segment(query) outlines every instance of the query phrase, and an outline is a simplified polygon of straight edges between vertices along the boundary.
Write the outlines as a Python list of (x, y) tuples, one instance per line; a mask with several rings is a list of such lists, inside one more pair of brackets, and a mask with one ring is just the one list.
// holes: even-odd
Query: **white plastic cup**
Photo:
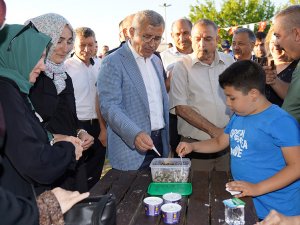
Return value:
[(178, 204), (174, 203), (166, 203), (168, 204), (163, 204), (161, 207), (162, 215), (164, 223), (169, 224), (177, 224), (179, 222), (180, 218), (180, 212), (182, 207)]
[(148, 216), (155, 216), (160, 215), (161, 210), (161, 206), (164, 200), (158, 197), (148, 197), (143, 200), (145, 208), (145, 214)]
[(165, 204), (170, 203), (175, 203), (179, 204), (182, 197), (181, 194), (177, 193), (169, 192), (171, 193), (167, 193), (162, 196)]

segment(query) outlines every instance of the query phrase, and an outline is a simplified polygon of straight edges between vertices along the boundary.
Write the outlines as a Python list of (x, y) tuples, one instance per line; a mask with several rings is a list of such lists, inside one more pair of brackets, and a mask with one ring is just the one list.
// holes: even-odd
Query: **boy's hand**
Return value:
[(192, 146), (190, 143), (184, 142), (180, 142), (176, 149), (176, 151), (179, 156), (183, 157), (188, 154), (192, 152), (193, 151)]
[(248, 196), (255, 196), (259, 195), (258, 193), (258, 189), (257, 184), (255, 184), (243, 181), (233, 181), (226, 184), (226, 188), (227, 188), (232, 191), (240, 191), (241, 193), (234, 196), (238, 198)]

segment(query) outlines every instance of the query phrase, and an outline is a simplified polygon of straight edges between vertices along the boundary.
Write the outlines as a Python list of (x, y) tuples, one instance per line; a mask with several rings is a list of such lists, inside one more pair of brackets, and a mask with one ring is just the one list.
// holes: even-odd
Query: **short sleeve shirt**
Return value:
[[(175, 64), (173, 71), (173, 76), (171, 80), (170, 97), (170, 107), (171, 109), (179, 105), (187, 105), (193, 108), (198, 113), (216, 126), (222, 128), (226, 126), (229, 120), (231, 113), (228, 107), (226, 107), (226, 98), (219, 84), (219, 75), (230, 65), (234, 62), (233, 58), (229, 55), (216, 51), (215, 55), (215, 59), (211, 65), (205, 64), (199, 61), (194, 53), (185, 56)], [(211, 138), (208, 134), (197, 128), (191, 125), (180, 117), (178, 119), (178, 130), (179, 134), (185, 137), (190, 137), (199, 140), (205, 140)]]

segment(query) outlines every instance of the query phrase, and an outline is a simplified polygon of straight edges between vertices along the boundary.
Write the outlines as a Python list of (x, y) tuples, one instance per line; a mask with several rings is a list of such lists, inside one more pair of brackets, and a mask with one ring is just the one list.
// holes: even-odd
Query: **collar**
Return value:
[(195, 63), (199, 63), (203, 65), (214, 66), (220, 63), (226, 64), (225, 63), (224, 59), (223, 59), (221, 54), (216, 50), (215, 53), (215, 58), (212, 64), (210, 65), (207, 64), (202, 62), (197, 58), (196, 53), (193, 53), (189, 54), (192, 60), (192, 65), (197, 64)]
[[(127, 41), (127, 43), (129, 47), (129, 48), (131, 51), (133, 55), (136, 60), (139, 59), (144, 59), (144, 57), (139, 55), (132, 46), (130, 42), (131, 41)], [(147, 59), (151, 60), (153, 58), (153, 54), (149, 57), (145, 59)]]
[(72, 57), (73, 58), (77, 61), (83, 64), (88, 67), (91, 66), (92, 66), (96, 63), (95, 62), (93, 58), (90, 58), (90, 65), (87, 66), (78, 56), (74, 53)]

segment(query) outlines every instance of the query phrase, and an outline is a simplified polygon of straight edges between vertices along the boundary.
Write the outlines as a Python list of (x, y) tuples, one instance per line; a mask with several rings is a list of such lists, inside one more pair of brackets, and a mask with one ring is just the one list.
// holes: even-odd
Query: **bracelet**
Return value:
[(85, 132), (83, 133), (87, 133), (87, 131), (83, 129), (79, 129), (79, 131), (77, 133), (77, 138), (79, 138), (80, 133)]
[(53, 146), (55, 143), (55, 138), (54, 138), (50, 141), (50, 145)]

